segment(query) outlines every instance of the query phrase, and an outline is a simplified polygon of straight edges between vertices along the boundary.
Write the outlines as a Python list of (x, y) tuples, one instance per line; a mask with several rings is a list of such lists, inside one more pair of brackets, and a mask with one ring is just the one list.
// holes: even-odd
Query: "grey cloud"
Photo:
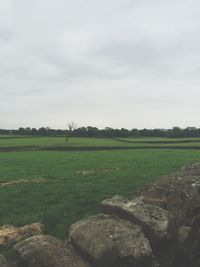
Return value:
[(187, 126), (191, 114), (191, 123), (198, 125), (198, 116), (193, 114), (199, 114), (198, 101), (200, 94), (199, 90), (200, 50), (200, 39), (199, 35), (200, 25), (199, 13), (200, 3), (196, 0), (155, 0), (151, 1), (143, 0), (104, 0), (100, 1), (94, 0), (37, 0), (33, 1), (21, 0), (1, 0), (0, 5), (0, 105), (1, 123), (0, 128), (6, 127), (11, 128), (24, 124), (36, 127), (43, 125), (48, 125), (54, 127), (65, 127), (67, 121), (75, 120), (77, 124), (118, 127), (170, 127), (174, 125)]
[(15, 34), (11, 31), (8, 29), (3, 28), (2, 30), (0, 27), (0, 41), (3, 42), (7, 42), (11, 41), (15, 38)]

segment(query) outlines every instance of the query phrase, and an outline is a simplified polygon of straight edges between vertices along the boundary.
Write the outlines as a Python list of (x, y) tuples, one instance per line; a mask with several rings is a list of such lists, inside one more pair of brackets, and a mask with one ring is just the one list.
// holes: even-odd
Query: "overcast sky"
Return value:
[(186, 127), (191, 126), (200, 126), (200, 0), (45, 0), (0, 0), (0, 128), (36, 127), (47, 126), (54, 128), (66, 128), (67, 122), (73, 121), (80, 126), (92, 125), (101, 128), (108, 126), (118, 128), (168, 128), (174, 126)]

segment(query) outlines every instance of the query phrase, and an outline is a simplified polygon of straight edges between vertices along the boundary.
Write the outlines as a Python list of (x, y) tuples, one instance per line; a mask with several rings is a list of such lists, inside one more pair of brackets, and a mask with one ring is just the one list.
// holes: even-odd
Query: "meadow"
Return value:
[[(67, 144), (64, 137), (10, 137), (2, 136), (0, 139), (0, 148), (11, 148), (0, 152), (0, 225), (11, 224), (18, 226), (34, 222), (40, 222), (45, 224), (46, 233), (55, 235), (64, 239), (67, 235), (70, 224), (88, 215), (97, 213), (101, 211), (100, 202), (105, 199), (117, 194), (131, 198), (137, 189), (147, 183), (150, 183), (160, 175), (172, 173), (184, 165), (200, 161), (200, 139), (190, 138), (186, 139), (134, 138), (115, 140), (103, 138), (71, 138)], [(77, 147), (76, 151), (53, 149), (54, 147), (59, 148)], [(91, 146), (95, 151), (79, 151), (79, 148), (86, 148)], [(17, 148), (33, 147), (36, 149), (28, 151), (15, 149)], [(109, 150), (105, 150), (108, 146)]]
[(18, 136), (0, 136), (0, 148), (10, 148), (11, 151), (18, 148), (41, 149), (48, 149), (53, 148), (51, 149), (57, 148), (58, 150), (62, 148), (68, 149), (73, 148), (87, 148), (92, 147), (99, 148), (97, 147), (103, 148), (101, 147), (109, 148), (107, 147), (116, 148), (132, 148), (137, 147), (135, 148), (158, 147), (178, 147), (182, 148), (187, 147), (196, 148), (200, 147), (200, 138), (156, 138), (152, 137), (146, 138), (70, 138), (68, 143), (64, 137), (38, 137), (24, 136), (26, 137)]

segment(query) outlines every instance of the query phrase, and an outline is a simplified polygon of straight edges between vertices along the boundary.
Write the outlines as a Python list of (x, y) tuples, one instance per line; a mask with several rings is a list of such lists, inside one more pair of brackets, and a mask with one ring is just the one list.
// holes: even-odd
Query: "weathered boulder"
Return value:
[(21, 242), (16, 244), (14, 247), (19, 254), (22, 260), (26, 263), (28, 267), (90, 267), (90, 265), (85, 262), (76, 252), (70, 245), (64, 246), (64, 243), (60, 240), (52, 236), (43, 235), (39, 236), (31, 237)]
[(182, 167), (180, 172), (183, 174), (184, 174), (185, 172), (186, 176), (193, 175), (191, 176), (196, 176), (200, 177), (200, 162), (195, 163), (190, 165), (187, 165)]
[(153, 260), (152, 251), (150, 247), (149, 242), (144, 236), (140, 227), (128, 221), (115, 217), (115, 216), (99, 214), (80, 221), (72, 225), (69, 232), (69, 238), (75, 248), (87, 259), (95, 266), (109, 267), (114, 266), (147, 266), (149, 267), (153, 265)]
[(190, 197), (175, 184), (171, 184), (171, 180), (168, 178), (162, 177), (164, 178), (160, 179), (150, 186), (139, 192), (138, 196), (142, 197), (143, 202), (157, 206), (167, 210), (174, 216), (174, 225), (178, 226), (183, 225), (188, 223), (188, 219), (192, 214), (192, 209), (190, 203)]
[(186, 225), (190, 225), (194, 216), (200, 213), (200, 163), (181, 168), (182, 170), (171, 175), (161, 177), (156, 181), (150, 185), (144, 187), (137, 192), (136, 197), (141, 197), (143, 202), (157, 206), (167, 210), (174, 216), (174, 224), (178, 231), (179, 226)]
[(81, 257), (71, 244), (69, 241), (66, 246), (66, 252), (67, 266), (65, 267), (93, 267), (90, 264)]
[(183, 248), (184, 247), (189, 235), (191, 231), (191, 227), (187, 226), (182, 226), (180, 227), (179, 227), (177, 235), (177, 243), (179, 248)]
[(0, 267), (11, 267), (9, 263), (4, 256), (0, 254)]
[(43, 225), (39, 223), (33, 223), (33, 224), (22, 226), (24, 227), (16, 227), (9, 225), (5, 225), (0, 228), (0, 245), (5, 245), (10, 243), (11, 242), (13, 243), (18, 242), (32, 236), (35, 236), (43, 234), (44, 229), (44, 225)]
[(188, 257), (186, 256), (185, 249), (186, 244), (191, 231), (191, 227), (186, 226), (182, 226), (178, 229), (174, 244), (172, 246), (172, 251), (174, 251), (174, 255), (172, 263), (174, 263), (168, 266), (172, 267), (179, 267), (177, 266), (186, 267), (191, 266), (188, 261)]
[(125, 198), (118, 196), (116, 196), (111, 199), (105, 200), (102, 203), (102, 205), (106, 211), (106, 212), (120, 216), (133, 222), (139, 225), (143, 228), (145, 234), (148, 238), (153, 243), (163, 240), (167, 240), (171, 239), (172, 233), (173, 217), (168, 211), (156, 206), (149, 204), (145, 203), (139, 199), (134, 199), (136, 200), (129, 201)]
[(181, 265), (184, 267), (188, 266), (195, 267), (199, 267), (200, 265), (200, 216), (198, 216), (194, 218), (191, 228), (191, 230), (187, 236), (186, 240), (185, 240), (183, 248), (183, 252), (184, 264)]

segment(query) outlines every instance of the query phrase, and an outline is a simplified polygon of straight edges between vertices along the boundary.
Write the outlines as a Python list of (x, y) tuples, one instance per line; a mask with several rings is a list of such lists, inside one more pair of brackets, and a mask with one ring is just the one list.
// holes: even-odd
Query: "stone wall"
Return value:
[(115, 196), (111, 199), (106, 200), (101, 203), (105, 213), (89, 217), (74, 224), (70, 228), (68, 237), (65, 243), (55, 237), (44, 235), (40, 233), (16, 243), (13, 248), (16, 252), (18, 256), (18, 260), (12, 263), (8, 263), (4, 257), (0, 255), (0, 267), (14, 266), (27, 267), (135, 267), (200, 267), (200, 164), (195, 164), (190, 166), (184, 167), (178, 172), (172, 175), (159, 178), (156, 182), (143, 188), (135, 194), (134, 199), (130, 200), (120, 196)]

